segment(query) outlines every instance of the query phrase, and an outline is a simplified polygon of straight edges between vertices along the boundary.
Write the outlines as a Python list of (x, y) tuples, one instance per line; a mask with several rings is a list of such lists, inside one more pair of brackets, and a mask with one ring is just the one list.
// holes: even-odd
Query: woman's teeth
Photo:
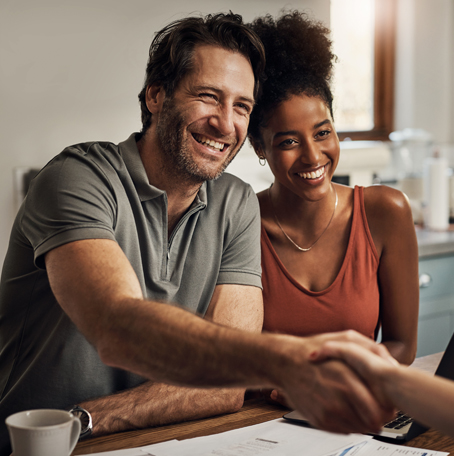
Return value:
[(221, 151), (224, 149), (225, 143), (223, 143), (217, 142), (206, 137), (201, 135), (193, 135), (197, 142), (207, 145), (219, 151)]
[(305, 179), (314, 179), (319, 177), (323, 175), (324, 173), (324, 167), (323, 167), (321, 168), (320, 168), (315, 171), (310, 172), (306, 173), (298, 173), (299, 176)]

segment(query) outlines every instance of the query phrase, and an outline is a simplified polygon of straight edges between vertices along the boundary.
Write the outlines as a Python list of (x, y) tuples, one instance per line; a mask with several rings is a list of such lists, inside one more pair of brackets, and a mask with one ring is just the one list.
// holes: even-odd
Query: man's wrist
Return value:
[[(301, 364), (303, 359), (307, 360), (310, 351), (303, 343), (292, 343), (294, 336), (275, 334), (261, 334), (264, 352), (256, 358), (262, 362), (267, 359), (267, 365), (263, 373), (265, 375), (263, 388), (269, 388), (281, 390), (285, 389), (285, 382), (294, 370), (295, 366), (299, 366), (297, 375), (301, 377)], [(302, 338), (297, 338), (301, 342)], [(283, 375), (284, 371), (288, 374)]]
[(74, 416), (78, 417), (81, 423), (81, 430), (80, 434), (79, 439), (80, 440), (90, 437), (92, 433), (93, 428), (92, 417), (90, 413), (85, 409), (78, 405), (74, 405), (74, 406), (70, 408), (69, 412), (73, 414)]

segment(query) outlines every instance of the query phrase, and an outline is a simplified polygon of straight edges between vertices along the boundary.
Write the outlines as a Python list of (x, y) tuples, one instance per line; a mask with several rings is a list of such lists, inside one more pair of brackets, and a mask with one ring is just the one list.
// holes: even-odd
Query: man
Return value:
[[(18, 410), (47, 407), (78, 407), (80, 413), (91, 414), (94, 435), (235, 411), (241, 406), (245, 386), (280, 388), (295, 407), (308, 413), (315, 425), (341, 432), (374, 430), (388, 414), (375, 400), (356, 375), (335, 360), (319, 366), (308, 362), (308, 355), (330, 336), (306, 339), (275, 335), (259, 335), (262, 322), (258, 205), (250, 186), (222, 172), (243, 144), (264, 61), (262, 44), (235, 14), (177, 20), (156, 35), (151, 47), (146, 80), (141, 95), (143, 131), (117, 146), (109, 143), (89, 143), (68, 147), (36, 176), (15, 222), (3, 271), (0, 293), (0, 367), (0, 420)], [(6, 430), (1, 427), (1, 453), (8, 454)]]

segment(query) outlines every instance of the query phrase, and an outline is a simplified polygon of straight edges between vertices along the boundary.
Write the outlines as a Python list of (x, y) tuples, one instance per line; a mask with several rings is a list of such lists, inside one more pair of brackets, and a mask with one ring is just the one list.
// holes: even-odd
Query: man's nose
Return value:
[(232, 135), (235, 131), (234, 118), (234, 111), (232, 106), (226, 106), (218, 105), (216, 111), (209, 119), (209, 124), (213, 127), (217, 129), (221, 135), (226, 136)]

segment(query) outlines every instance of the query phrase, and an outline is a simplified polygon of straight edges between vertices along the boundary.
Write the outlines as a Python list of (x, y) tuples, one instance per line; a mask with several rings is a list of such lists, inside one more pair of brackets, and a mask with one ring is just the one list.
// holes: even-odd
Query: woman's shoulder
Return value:
[(368, 225), (376, 246), (378, 252), (380, 252), (382, 247), (392, 241), (400, 239), (404, 236), (407, 236), (410, 230), (414, 230), (413, 218), (409, 201), (405, 194), (398, 190), (384, 185), (376, 185), (364, 188), (364, 204)]
[(394, 217), (400, 214), (404, 216), (411, 215), (411, 210), (409, 201), (405, 194), (394, 188), (383, 185), (374, 185), (369, 187), (364, 187), (364, 204), (367, 213), (376, 214), (383, 217)]

